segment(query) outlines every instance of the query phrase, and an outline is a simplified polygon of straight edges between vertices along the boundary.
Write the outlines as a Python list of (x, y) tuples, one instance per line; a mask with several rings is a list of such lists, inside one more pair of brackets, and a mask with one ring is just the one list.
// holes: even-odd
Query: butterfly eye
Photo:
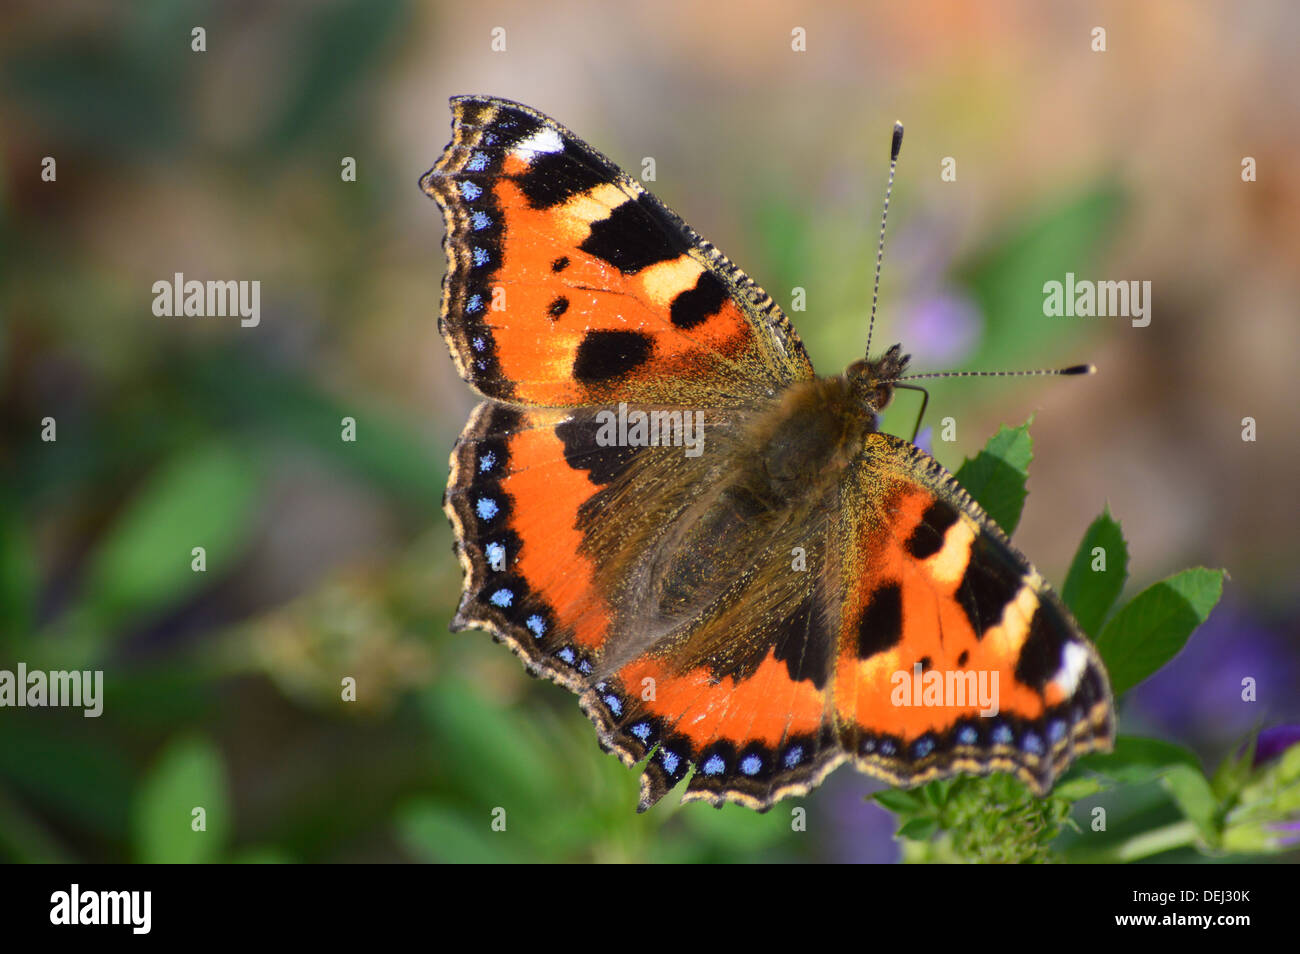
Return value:
[(869, 400), (871, 405), (877, 412), (881, 411), (889, 404), (892, 399), (894, 392), (893, 386), (887, 385), (875, 387), (872, 391)]
[(855, 398), (864, 405), (869, 406), (878, 412), (892, 399), (892, 386), (878, 384), (881, 379), (879, 363), (866, 360), (858, 360), (849, 366), (845, 374)]

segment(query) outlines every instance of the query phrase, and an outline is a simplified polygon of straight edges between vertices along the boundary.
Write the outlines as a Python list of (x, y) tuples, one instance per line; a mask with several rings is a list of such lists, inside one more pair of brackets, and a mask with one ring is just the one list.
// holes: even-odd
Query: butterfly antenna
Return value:
[(891, 145), (890, 169), (887, 187), (884, 200), (875, 266), (875, 272), (872, 301), (867, 338), (866, 357), (870, 359), (871, 349), (871, 341), (877, 307), (887, 217), (904, 130), (902, 123), (896, 121), (893, 131)]
[(905, 389), (919, 391), (923, 394), (923, 400), (916, 421), (911, 440), (915, 443), (928, 404), (929, 396), (928, 390), (923, 387), (907, 383), (919, 379), (961, 377), (992, 376), (1004, 377), (1011, 376), (1071, 375), (1092, 374), (1096, 372), (1096, 367), (1088, 363), (1059, 369), (1041, 369), (1018, 371), (952, 371), (925, 373), (901, 376), (897, 378), (879, 383)]
[(964, 377), (993, 376), (997, 377), (1059, 375), (1081, 375), (1097, 373), (1095, 366), (1090, 364), (1081, 364), (1058, 369), (1043, 369), (1008, 371), (946, 371), (904, 375), (890, 381), (880, 382), (886, 384), (922, 379)]

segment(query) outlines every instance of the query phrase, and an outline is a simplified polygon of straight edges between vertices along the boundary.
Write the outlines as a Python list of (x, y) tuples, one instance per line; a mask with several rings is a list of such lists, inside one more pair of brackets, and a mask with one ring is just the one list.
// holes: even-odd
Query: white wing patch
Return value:
[(529, 160), (538, 153), (560, 153), (563, 149), (563, 142), (558, 132), (550, 127), (544, 126), (527, 139), (520, 142), (514, 147), (513, 152), (525, 161)]
[(1062, 655), (1062, 664), (1060, 670), (1055, 674), (1053, 681), (1062, 688), (1067, 697), (1073, 694), (1088, 663), (1088, 655), (1084, 647), (1075, 642), (1067, 642), (1064, 647)]

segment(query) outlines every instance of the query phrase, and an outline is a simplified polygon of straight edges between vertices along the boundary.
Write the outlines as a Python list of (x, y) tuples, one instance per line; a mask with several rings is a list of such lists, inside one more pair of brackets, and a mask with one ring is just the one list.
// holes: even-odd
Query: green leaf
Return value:
[(913, 818), (901, 825), (896, 833), (896, 837), (905, 838), (918, 841), (928, 840), (938, 829), (936, 820), (932, 818)]
[(1152, 780), (1174, 766), (1182, 765), (1200, 771), (1200, 762), (1196, 754), (1182, 746), (1162, 740), (1142, 737), (1121, 736), (1116, 739), (1114, 751), (1107, 753), (1096, 753), (1086, 756), (1077, 763), (1080, 769), (1093, 771), (1125, 783), (1138, 784)]
[(949, 780), (938, 780), (925, 784), (921, 789), (926, 801), (936, 809), (941, 808), (949, 799), (951, 784)]
[[(221, 856), (230, 839), (231, 823), (224, 767), (221, 755), (211, 742), (203, 738), (186, 738), (169, 745), (142, 783), (135, 800), (134, 821), (137, 860), (144, 863), (198, 863), (214, 861)], [(203, 808), (205, 830), (194, 831), (195, 808)]]
[(908, 815), (926, 811), (928, 807), (923, 797), (919, 792), (896, 789), (887, 789), (873, 794), (872, 798), (884, 807), (900, 815)]
[(1027, 469), (1032, 457), (1032, 444), (1027, 424), (1013, 428), (1002, 426), (975, 458), (966, 460), (956, 473), (956, 479), (1002, 529), (1010, 537), (1018, 523), (1026, 496)]
[[(1107, 509), (1093, 521), (1084, 535), (1071, 565), (1061, 596), (1086, 634), (1095, 638), (1106, 616), (1121, 592), (1127, 577), (1128, 555), (1127, 546), (1119, 523), (1112, 518)], [(1099, 561), (1105, 569), (1094, 567)], [(1094, 553), (1100, 547), (1101, 553)]]
[(1119, 694), (1144, 680), (1180, 651), (1195, 628), (1204, 622), (1221, 596), (1223, 571), (1194, 567), (1150, 586), (1118, 611), (1105, 627), (1095, 643), (1110, 675), (1113, 691)]
[(1171, 794), (1185, 816), (1195, 824), (1200, 832), (1209, 840), (1217, 841), (1218, 825), (1217, 821), (1218, 804), (1210, 785), (1201, 770), (1184, 764), (1171, 766), (1163, 776), (1162, 783)]
[(1247, 784), (1254, 772), (1253, 760), (1258, 739), (1256, 734), (1239, 754), (1230, 752), (1220, 764), (1211, 779), (1211, 786), (1216, 798), (1225, 803), (1236, 797)]
[(1052, 797), (1074, 802), (1102, 791), (1105, 787), (1100, 781), (1094, 778), (1079, 777), (1057, 784), (1051, 792)]
[[(216, 443), (179, 453), (136, 493), (94, 556), (89, 573), (86, 606), (105, 631), (126, 619), (176, 602), (234, 562), (246, 542), (259, 483), (248, 458), (226, 444)], [(192, 570), (192, 549), (201, 546), (205, 549), (206, 574)]]

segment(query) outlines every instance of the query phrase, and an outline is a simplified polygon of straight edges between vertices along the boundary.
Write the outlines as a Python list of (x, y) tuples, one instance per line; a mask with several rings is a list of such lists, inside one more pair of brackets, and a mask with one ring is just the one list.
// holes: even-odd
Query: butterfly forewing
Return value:
[(759, 287), (619, 168), (550, 118), (519, 104), (483, 96), (453, 99), (453, 138), (438, 162), (422, 179), (422, 188), (439, 202), (446, 221), (448, 266), (440, 325), (463, 377), (486, 396), (517, 403), (567, 407), (619, 402), (700, 407), (736, 407), (775, 393), (791, 381), (812, 377), (811, 365), (787, 317)]

